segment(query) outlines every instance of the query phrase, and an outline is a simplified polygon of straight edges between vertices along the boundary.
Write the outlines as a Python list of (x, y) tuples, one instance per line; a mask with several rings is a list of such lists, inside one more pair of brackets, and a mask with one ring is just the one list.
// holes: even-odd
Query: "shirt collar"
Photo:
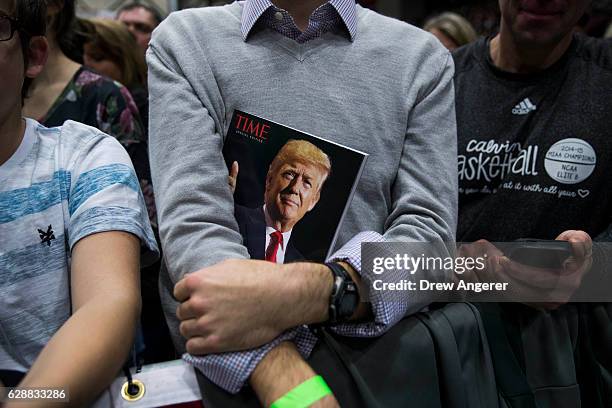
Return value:
[[(281, 247), (284, 251), (288, 242), (291, 236), (292, 230), (290, 230), (285, 232), (281, 233), (283, 237), (283, 240), (281, 244)], [(270, 239), (270, 235), (278, 230), (272, 227), (266, 226), (266, 233), (267, 235), (266, 239)]]
[[(241, 28), (243, 39), (245, 42), (253, 27), (265, 11), (271, 7), (275, 7), (270, 0), (247, 0), (243, 2), (243, 8), (241, 22)], [(345, 25), (350, 35), (351, 41), (354, 41), (357, 29), (357, 10), (355, 0), (330, 0), (328, 3), (334, 7)]]
[[(270, 235), (271, 234), (276, 231), (278, 231), (273, 227), (271, 226), (270, 217), (267, 211), (265, 203), (263, 206), (263, 210), (266, 223), (266, 239), (268, 239)], [(281, 246), (284, 250), (286, 244), (289, 240), (291, 236), (292, 230), (283, 233), (281, 233), (283, 236), (283, 242)], [(266, 246), (267, 248), (267, 243)]]

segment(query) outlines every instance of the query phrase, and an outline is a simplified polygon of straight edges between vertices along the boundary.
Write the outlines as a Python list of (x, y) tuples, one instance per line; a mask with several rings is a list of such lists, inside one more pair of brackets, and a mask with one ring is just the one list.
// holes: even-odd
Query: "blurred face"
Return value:
[(315, 206), (319, 199), (321, 186), (326, 176), (324, 170), (314, 165), (291, 160), (279, 166), (276, 170), (270, 169), (266, 179), (265, 201), (267, 210), (273, 221), (279, 221), (286, 226), (283, 232), (289, 230), (309, 211)]
[(139, 7), (133, 9), (121, 12), (117, 17), (117, 19), (125, 24), (128, 29), (134, 36), (143, 53), (145, 53), (151, 38), (151, 34), (157, 24), (155, 19), (151, 13), (145, 9)]
[(104, 54), (96, 47), (90, 43), (86, 43), (84, 47), (84, 56), (83, 54), (84, 65), (93, 69), (98, 72), (119, 82), (122, 82), (122, 77), (121, 68), (118, 64), (111, 60), (106, 58)]
[(591, 0), (499, 0), (502, 19), (502, 32), (507, 31), (517, 44), (549, 45), (553, 45), (571, 33), (576, 22), (581, 18)]

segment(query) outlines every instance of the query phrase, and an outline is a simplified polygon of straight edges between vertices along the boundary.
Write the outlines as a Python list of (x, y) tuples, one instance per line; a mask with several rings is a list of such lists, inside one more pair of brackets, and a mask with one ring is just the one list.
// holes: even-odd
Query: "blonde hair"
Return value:
[(604, 38), (612, 38), (612, 23), (611, 23), (608, 28), (605, 34), (604, 33)]
[(112, 61), (120, 67), (121, 75), (121, 79), (119, 82), (128, 87), (135, 85), (139, 85), (146, 88), (146, 75), (147, 69), (145, 60), (135, 39), (123, 23), (115, 20), (105, 19), (90, 19), (88, 20), (81, 20), (81, 24), (87, 36), (87, 43), (98, 49), (107, 59)]
[(446, 12), (431, 18), (425, 23), (423, 30), (430, 31), (435, 28), (440, 31), (451, 39), (457, 46), (461, 46), (477, 40), (478, 36), (475, 30), (468, 20), (458, 14), (450, 12)]
[(325, 176), (321, 183), (320, 188), (331, 173), (331, 161), (328, 155), (315, 145), (305, 140), (299, 140), (291, 139), (281, 148), (272, 161), (269, 172), (276, 172), (281, 165), (293, 160), (316, 166), (325, 171)]

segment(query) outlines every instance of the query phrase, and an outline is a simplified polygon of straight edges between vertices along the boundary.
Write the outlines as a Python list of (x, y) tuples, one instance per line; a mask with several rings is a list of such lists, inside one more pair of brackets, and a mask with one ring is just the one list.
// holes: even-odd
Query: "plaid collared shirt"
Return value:
[(241, 25), (242, 34), (245, 41), (256, 24), (260, 24), (296, 41), (302, 43), (319, 37), (324, 33), (336, 29), (346, 29), (352, 42), (355, 38), (357, 25), (356, 6), (354, 0), (331, 0), (317, 8), (310, 17), (308, 27), (303, 32), (298, 28), (290, 14), (286, 11), (277, 7), (269, 0), (249, 0), (243, 2), (243, 9)]

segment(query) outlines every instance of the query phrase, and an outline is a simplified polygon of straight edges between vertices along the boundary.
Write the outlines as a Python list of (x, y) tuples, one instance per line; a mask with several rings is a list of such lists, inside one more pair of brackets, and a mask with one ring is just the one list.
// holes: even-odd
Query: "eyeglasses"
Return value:
[(13, 36), (15, 31), (19, 29), (18, 21), (15, 19), (4, 15), (0, 15), (0, 41), (6, 41), (10, 40)]

